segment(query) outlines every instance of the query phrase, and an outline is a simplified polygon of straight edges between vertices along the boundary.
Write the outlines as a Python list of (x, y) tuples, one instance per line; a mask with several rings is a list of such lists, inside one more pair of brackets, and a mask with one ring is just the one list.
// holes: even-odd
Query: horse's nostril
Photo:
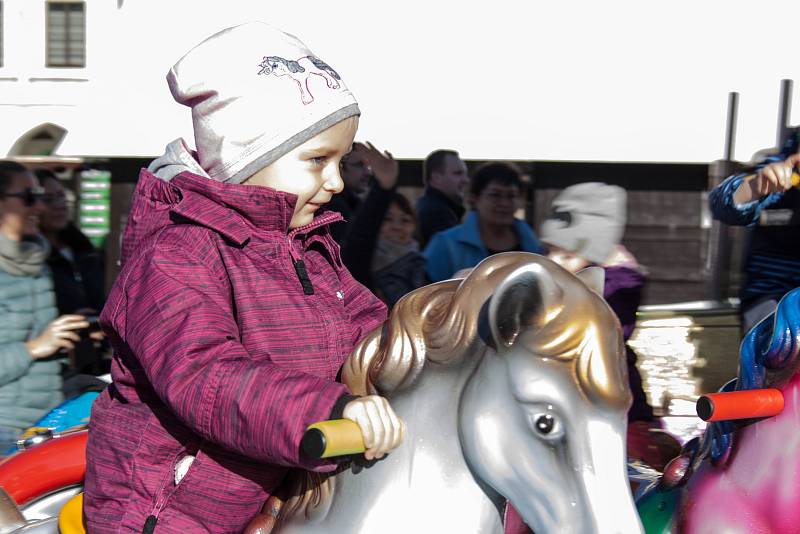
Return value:
[(692, 472), (691, 463), (691, 457), (688, 455), (682, 455), (673, 459), (666, 465), (661, 481), (661, 486), (668, 488), (674, 488), (683, 485), (690, 477)]

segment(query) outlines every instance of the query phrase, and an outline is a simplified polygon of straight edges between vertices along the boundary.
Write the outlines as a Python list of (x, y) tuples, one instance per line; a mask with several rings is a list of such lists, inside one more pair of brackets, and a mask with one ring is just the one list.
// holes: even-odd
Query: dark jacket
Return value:
[(406, 294), (431, 282), (426, 273), (426, 259), (418, 252), (410, 252), (372, 274), (373, 284), (373, 290), (390, 308)]
[(416, 209), (420, 247), (424, 249), (434, 234), (460, 224), (462, 218), (465, 212), (465, 208), (437, 189), (429, 186), (418, 200), (416, 204)]
[(345, 264), (355, 279), (367, 287), (374, 290), (371, 269), (371, 261), (383, 220), (390, 206), (395, 189), (387, 190), (375, 185), (370, 189), (366, 198), (350, 224), (345, 237), (340, 243), (342, 247), (342, 257)]
[(83, 308), (90, 308), (99, 312), (104, 304), (104, 272), (105, 264), (101, 254), (97, 251), (89, 240), (74, 224), (70, 223), (66, 228), (59, 233), (59, 238), (63, 244), (70, 248), (75, 260), (73, 261), (63, 255), (61, 251), (52, 246), (50, 255), (47, 261), (52, 274), (57, 306), (61, 314), (69, 314)]
[(425, 271), (426, 260), (419, 252), (410, 252), (376, 272), (372, 270), (373, 257), (376, 249), (381, 226), (395, 193), (395, 189), (386, 190), (374, 185), (355, 216), (342, 245), (343, 261), (355, 279), (373, 291), (390, 307), (405, 294), (430, 282)]
[(346, 187), (341, 193), (335, 194), (325, 206), (326, 210), (336, 212), (341, 214), (343, 220), (335, 222), (330, 225), (330, 232), (336, 242), (342, 244), (355, 216), (362, 204), (362, 199)]
[[(102, 310), (105, 298), (105, 264), (101, 252), (96, 249), (85, 235), (74, 224), (69, 223), (67, 227), (59, 233), (59, 241), (70, 249), (73, 259), (68, 258), (51, 243), (51, 252), (47, 262), (51, 270), (57, 305), (60, 314), (73, 314), (80, 310), (93, 309), (97, 315)], [(102, 374), (108, 371), (109, 360), (103, 358), (103, 349), (99, 349), (94, 341), (84, 336), (74, 347), (74, 368), (69, 370), (67, 374), (74, 373)], [(70, 394), (70, 386), (75, 383), (67, 379), (65, 383), (65, 393)]]

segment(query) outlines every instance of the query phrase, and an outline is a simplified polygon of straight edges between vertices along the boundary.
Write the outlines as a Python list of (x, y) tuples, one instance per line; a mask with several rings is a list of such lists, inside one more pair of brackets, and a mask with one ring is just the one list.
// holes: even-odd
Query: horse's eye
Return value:
[(549, 415), (542, 415), (538, 417), (535, 423), (535, 427), (538, 432), (545, 435), (549, 434), (553, 430), (555, 423), (553, 416), (548, 414)]
[(563, 426), (557, 415), (550, 413), (539, 413), (529, 415), (529, 423), (534, 431), (540, 438), (553, 441), (558, 440), (562, 437), (564, 432)]

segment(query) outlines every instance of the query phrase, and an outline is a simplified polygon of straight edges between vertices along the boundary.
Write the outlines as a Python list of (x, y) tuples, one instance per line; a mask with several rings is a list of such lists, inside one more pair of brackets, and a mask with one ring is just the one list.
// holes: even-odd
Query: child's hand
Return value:
[(776, 162), (763, 167), (756, 175), (746, 178), (734, 194), (734, 201), (738, 204), (743, 204), (763, 197), (774, 192), (783, 192), (788, 190), (795, 185), (792, 180), (794, 170), (800, 163), (800, 154), (795, 154), (782, 161)]
[(399, 446), (405, 436), (405, 424), (395, 413), (386, 399), (379, 396), (364, 396), (350, 402), (344, 408), (343, 417), (357, 423), (361, 430), (366, 450), (364, 455), (367, 460), (380, 459), (387, 453)]

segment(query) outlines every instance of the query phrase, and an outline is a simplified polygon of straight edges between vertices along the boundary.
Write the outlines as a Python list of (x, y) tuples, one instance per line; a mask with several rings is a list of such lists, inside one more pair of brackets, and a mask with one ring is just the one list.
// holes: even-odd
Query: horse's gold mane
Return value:
[[(481, 342), (478, 335), (478, 322), (481, 309), (500, 283), (520, 266), (533, 261), (541, 264), (564, 284), (578, 284), (578, 298), (587, 300), (597, 299), (581, 282), (547, 259), (525, 253), (506, 253), (493, 256), (479, 264), (464, 280), (450, 280), (423, 287), (403, 297), (395, 306), (383, 329), (376, 329), (360, 342), (343, 366), (342, 381), (356, 395), (388, 395), (413, 385), (428, 360), (443, 365), (452, 365), (467, 356), (481, 354), (483, 350), (470, 350), (470, 345)], [(630, 401), (624, 360), (620, 354), (594, 347), (584, 350), (586, 335), (581, 334), (580, 342), (572, 344), (578, 348), (555, 358), (573, 366), (580, 385), (590, 398), (616, 406)], [(289, 493), (292, 497), (285, 502), (280, 515), (283, 520), (298, 512), (308, 514), (332, 495), (335, 477), (298, 471)], [(576, 336), (598, 326), (574, 324), (591, 320), (594, 313), (611, 315), (603, 318), (606, 326), (617, 321), (607, 306), (604, 313), (594, 302), (585, 306), (579, 321), (572, 319)], [(560, 337), (555, 320), (541, 346), (552, 345), (551, 340)]]

